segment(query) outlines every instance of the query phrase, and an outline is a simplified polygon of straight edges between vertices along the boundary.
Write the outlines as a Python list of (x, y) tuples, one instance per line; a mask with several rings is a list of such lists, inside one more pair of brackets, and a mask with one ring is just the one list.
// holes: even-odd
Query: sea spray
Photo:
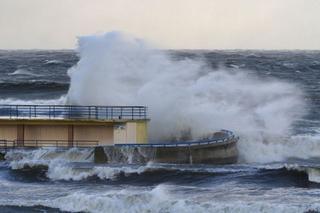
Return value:
[(259, 162), (282, 160), (285, 156), (281, 153), (287, 153), (288, 144), (282, 145), (282, 141), (289, 137), (292, 123), (303, 115), (304, 107), (303, 94), (296, 85), (273, 79), (262, 79), (244, 70), (230, 70), (222, 68), (213, 71), (203, 61), (189, 59), (173, 61), (167, 53), (156, 49), (140, 39), (137, 39), (119, 32), (112, 32), (107, 34), (79, 37), (79, 50), (80, 61), (68, 71), (72, 81), (67, 97), (68, 104), (97, 105), (145, 105), (149, 107), (150, 123), (149, 141), (165, 140), (171, 137), (181, 138), (185, 132), (189, 131), (194, 138), (202, 136), (219, 129), (231, 129), (241, 136), (239, 144), (241, 159), (247, 161), (261, 161)]
[(12, 150), (6, 153), (5, 157), (9, 164), (12, 169), (22, 169), (26, 167), (32, 168), (33, 167), (46, 167), (50, 168), (59, 164), (66, 164), (72, 162), (93, 162), (93, 149), (87, 148), (72, 148), (67, 150), (51, 147), (42, 148), (31, 150), (26, 149)]

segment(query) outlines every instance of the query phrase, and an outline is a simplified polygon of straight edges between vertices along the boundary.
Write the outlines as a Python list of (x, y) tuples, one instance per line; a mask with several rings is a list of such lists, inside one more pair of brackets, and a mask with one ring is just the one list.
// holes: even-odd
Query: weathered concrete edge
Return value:
[[(236, 163), (238, 158), (237, 142), (237, 138), (234, 138), (226, 142), (215, 144), (194, 146), (192, 147), (139, 147), (141, 148), (133, 147), (129, 147), (134, 153), (138, 149), (143, 150), (146, 152), (155, 153), (152, 159), (146, 159), (151, 160), (156, 163), (164, 163), (187, 164), (213, 164), (211, 165), (220, 164), (229, 164)], [(108, 163), (108, 160), (113, 160), (108, 158), (108, 157), (103, 146), (99, 146), (94, 149), (94, 163)], [(119, 147), (109, 147), (107, 148), (112, 148), (112, 152), (116, 152)]]

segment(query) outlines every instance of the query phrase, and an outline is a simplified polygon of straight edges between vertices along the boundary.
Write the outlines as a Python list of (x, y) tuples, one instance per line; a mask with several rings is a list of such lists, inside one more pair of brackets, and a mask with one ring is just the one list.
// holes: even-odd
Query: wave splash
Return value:
[(52, 168), (56, 165), (60, 165), (60, 164), (64, 165), (68, 163), (75, 162), (93, 162), (93, 150), (88, 148), (89, 149), (84, 149), (72, 148), (67, 150), (63, 149), (55, 148), (40, 148), (35, 150), (13, 150), (6, 153), (5, 158), (9, 162), (9, 166), (13, 169), (22, 169), (27, 167), (31, 168), (38, 167), (45, 167)]
[[(304, 114), (304, 106), (303, 95), (299, 88), (293, 84), (273, 79), (262, 79), (244, 70), (229, 70), (222, 68), (217, 70), (213, 70), (200, 60), (189, 59), (174, 61), (167, 52), (157, 50), (142, 40), (117, 32), (105, 33), (107, 34), (79, 37), (79, 51), (80, 59), (78, 63), (68, 71), (71, 78), (71, 82), (66, 101), (71, 104), (120, 105), (148, 105), (151, 119), (150, 126), (150, 140), (165, 140), (173, 137), (178, 139), (187, 134), (195, 138), (220, 129), (227, 129), (234, 130), (241, 138), (239, 147), (242, 160), (249, 162), (266, 162), (284, 159), (281, 150), (286, 150), (287, 146), (282, 146), (282, 142), (290, 133), (292, 124)], [(280, 148), (277, 152), (278, 156), (274, 158), (273, 152), (275, 147)]]

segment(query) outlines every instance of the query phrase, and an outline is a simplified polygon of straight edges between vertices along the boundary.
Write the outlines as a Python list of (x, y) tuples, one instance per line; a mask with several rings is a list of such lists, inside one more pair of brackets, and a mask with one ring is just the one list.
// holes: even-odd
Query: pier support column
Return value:
[(69, 147), (73, 147), (74, 145), (74, 126), (72, 125), (68, 125), (68, 145)]
[(19, 147), (23, 147), (24, 145), (24, 131), (25, 133), (24, 129), (24, 125), (17, 125), (17, 144), (15, 144)]

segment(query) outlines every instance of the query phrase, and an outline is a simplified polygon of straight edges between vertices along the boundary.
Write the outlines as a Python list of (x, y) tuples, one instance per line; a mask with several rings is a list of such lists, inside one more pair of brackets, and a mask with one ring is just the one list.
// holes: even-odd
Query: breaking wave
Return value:
[[(240, 137), (239, 148), (242, 162), (265, 162), (281, 160), (293, 149), (298, 150), (301, 146), (291, 145), (295, 148), (288, 148), (285, 140), (290, 139), (292, 124), (304, 114), (304, 106), (303, 93), (296, 85), (275, 79), (261, 79), (253, 74), (242, 69), (231, 69), (221, 68), (213, 71), (203, 61), (194, 59), (172, 60), (169, 54), (163, 51), (157, 50), (142, 40), (117, 32), (106, 33), (108, 34), (79, 37), (79, 49), (80, 61), (68, 71), (72, 82), (66, 99), (70, 104), (121, 105), (148, 105), (151, 119), (150, 126), (150, 140), (165, 140), (172, 137), (181, 138), (186, 134), (196, 137), (221, 129), (229, 129), (235, 131)], [(305, 142), (306, 150), (312, 148)], [(277, 155), (273, 154), (276, 149)]]
[[(318, 164), (312, 162), (302, 161), (296, 161), (283, 163), (263, 164), (249, 164), (227, 165), (220, 166), (190, 165), (158, 164), (150, 162), (146, 165), (128, 164), (93, 164), (93, 149), (82, 149), (76, 148), (70, 149), (44, 148), (35, 150), (16, 150), (8, 152), (5, 157), (10, 167), (14, 170), (27, 169), (31, 170), (44, 169), (48, 171), (45, 174), (47, 178), (53, 180), (76, 181), (89, 180), (93, 178), (97, 178), (101, 180), (115, 180), (120, 176), (141, 175), (156, 174), (165, 178), (169, 173), (173, 181), (175, 176), (188, 176), (190, 173), (195, 179), (197, 175), (224, 175), (235, 174), (239, 175), (248, 174), (264, 175), (264, 171), (273, 172), (273, 175), (289, 174), (290, 170), (303, 173), (308, 177), (307, 181), (318, 183), (320, 182), (320, 169)], [(179, 177), (179, 182), (183, 181)], [(295, 176), (295, 172), (291, 175)]]
[(64, 165), (70, 162), (93, 162), (93, 150), (88, 148), (86, 149), (73, 148), (69, 149), (49, 148), (40, 148), (35, 150), (17, 150), (9, 151), (5, 156), (5, 157), (9, 164), (12, 169), (21, 169), (27, 167), (31, 167), (46, 166), (50, 169), (55, 165), (60, 164)]

